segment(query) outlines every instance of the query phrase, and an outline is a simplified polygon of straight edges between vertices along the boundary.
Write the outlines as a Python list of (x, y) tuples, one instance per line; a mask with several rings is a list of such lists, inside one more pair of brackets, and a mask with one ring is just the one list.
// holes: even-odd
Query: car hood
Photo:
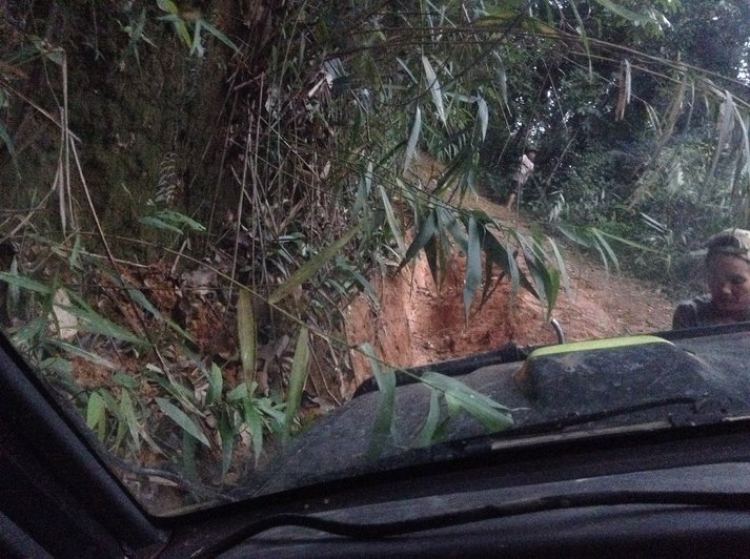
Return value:
[[(550, 432), (594, 434), (608, 429), (645, 425), (664, 427), (720, 421), (727, 417), (750, 415), (750, 332), (735, 332), (667, 341), (654, 335), (553, 346), (533, 351), (526, 360), (482, 366), (457, 378), (467, 385), (513, 410), (514, 427), (497, 435), (511, 446), (514, 440), (538, 437)], [(409, 446), (423, 425), (429, 409), (431, 391), (419, 382), (397, 387), (394, 414), (394, 429), (380, 457), (374, 461), (368, 454), (380, 393), (372, 392), (356, 397), (295, 441), (244, 487), (242, 497), (257, 496), (364, 473), (447, 457), (453, 452), (441, 444), (419, 451), (409, 451)], [(444, 441), (457, 441), (486, 434), (481, 424), (465, 413), (450, 422)], [(439, 367), (448, 375), (452, 371), (444, 366)]]

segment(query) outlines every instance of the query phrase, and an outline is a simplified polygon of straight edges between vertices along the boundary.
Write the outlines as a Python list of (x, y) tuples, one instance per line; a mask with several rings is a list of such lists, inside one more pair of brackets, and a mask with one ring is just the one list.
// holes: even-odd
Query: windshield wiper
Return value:
[(750, 493), (744, 492), (638, 491), (608, 491), (604, 492), (565, 494), (514, 500), (496, 505), (489, 505), (448, 513), (383, 523), (353, 523), (327, 519), (316, 516), (289, 514), (276, 515), (253, 523), (228, 536), (209, 549), (202, 550), (201, 557), (214, 556), (230, 549), (255, 536), (274, 528), (292, 526), (320, 531), (329, 534), (356, 539), (377, 539), (513, 516), (565, 509), (601, 506), (630, 505), (664, 505), (691, 506), (738, 511), (750, 510)]
[[(681, 427), (721, 423), (728, 420), (728, 410), (716, 400), (684, 396), (680, 396), (590, 413), (570, 415), (543, 422), (539, 422), (519, 426), (508, 430), (439, 443), (429, 448), (434, 460), (440, 458), (454, 458), (458, 455), (463, 457), (491, 452), (499, 449), (498, 444), (502, 443), (502, 447), (513, 446), (515, 441), (522, 440), (530, 442), (549, 436), (564, 436), (563, 432), (568, 428), (645, 411), (676, 406), (690, 406), (686, 412), (671, 411), (656, 424), (653, 419), (645, 424), (640, 422), (631, 424), (632, 430)], [(570, 434), (584, 437), (607, 432), (607, 427), (589, 429), (584, 433), (571, 430)]]
[(547, 434), (561, 431), (569, 427), (590, 423), (650, 410), (682, 405), (691, 406), (689, 413), (683, 415), (671, 413), (666, 418), (672, 426), (695, 425), (697, 417), (706, 417), (711, 422), (719, 421), (725, 418), (727, 414), (726, 409), (712, 411), (707, 414), (703, 411), (713, 400), (696, 398), (687, 396), (680, 396), (647, 402), (595, 412), (570, 415), (552, 420), (517, 427), (507, 431), (490, 435), (492, 437), (511, 438), (517, 436), (526, 436), (538, 434)]

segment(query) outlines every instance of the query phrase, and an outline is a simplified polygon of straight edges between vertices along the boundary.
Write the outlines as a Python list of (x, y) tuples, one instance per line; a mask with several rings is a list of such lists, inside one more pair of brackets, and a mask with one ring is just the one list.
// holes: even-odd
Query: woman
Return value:
[(707, 281), (709, 293), (681, 303), (676, 308), (673, 317), (673, 329), (681, 329), (737, 322), (750, 321), (750, 231), (733, 228), (721, 232), (709, 239), (706, 257)]

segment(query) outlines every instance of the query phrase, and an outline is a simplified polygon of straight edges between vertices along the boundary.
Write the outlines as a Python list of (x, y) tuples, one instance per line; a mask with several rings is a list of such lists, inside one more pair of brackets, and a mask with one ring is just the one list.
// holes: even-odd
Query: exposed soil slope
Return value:
[[(555, 331), (544, 321), (545, 309), (531, 294), (520, 290), (512, 306), (510, 282), (502, 282), (482, 308), (476, 300), (466, 323), (462, 299), (465, 258), (457, 253), (441, 291), (435, 286), (425, 258), (421, 257), (411, 268), (389, 277), (374, 276), (372, 283), (380, 298), (379, 308), (365, 295), (356, 299), (347, 310), (347, 331), (350, 344), (371, 343), (384, 361), (398, 367), (415, 366), (489, 351), (511, 341), (523, 346), (556, 343)], [(601, 262), (590, 260), (570, 249), (565, 255), (571, 290), (561, 295), (553, 315), (561, 324), (569, 341), (640, 333), (670, 328), (672, 304), (656, 287), (605, 269)], [(467, 201), (468, 205), (482, 209), (490, 215), (506, 222), (512, 222), (517, 218), (503, 207), (480, 197)], [(360, 353), (352, 352), (357, 383), (370, 376), (369, 367)], [(522, 221), (517, 227), (524, 229)]]

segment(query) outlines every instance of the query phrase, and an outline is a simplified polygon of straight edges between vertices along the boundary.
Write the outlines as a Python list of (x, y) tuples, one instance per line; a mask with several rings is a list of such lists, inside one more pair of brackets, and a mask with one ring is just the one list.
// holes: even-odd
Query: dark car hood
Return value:
[[(467, 385), (513, 410), (514, 428), (497, 435), (512, 440), (520, 434), (533, 433), (535, 427), (556, 428), (561, 432), (585, 429), (592, 433), (608, 428), (658, 423), (664, 427), (710, 421), (721, 421), (724, 417), (750, 415), (750, 332), (736, 332), (676, 340), (672, 343), (651, 336), (544, 348), (525, 360), (481, 367), (458, 378)], [(441, 444), (419, 452), (405, 452), (422, 427), (429, 409), (430, 390), (419, 383), (397, 387), (396, 392), (394, 430), (380, 458), (375, 461), (367, 458), (380, 392), (372, 392), (356, 397), (294, 442), (243, 489), (243, 497), (267, 494), (365, 472), (396, 467), (408, 461), (428, 460), (441, 454)], [(465, 413), (452, 421), (445, 441), (455, 441), (486, 434), (481, 424)], [(447, 375), (451, 368), (441, 367)]]

